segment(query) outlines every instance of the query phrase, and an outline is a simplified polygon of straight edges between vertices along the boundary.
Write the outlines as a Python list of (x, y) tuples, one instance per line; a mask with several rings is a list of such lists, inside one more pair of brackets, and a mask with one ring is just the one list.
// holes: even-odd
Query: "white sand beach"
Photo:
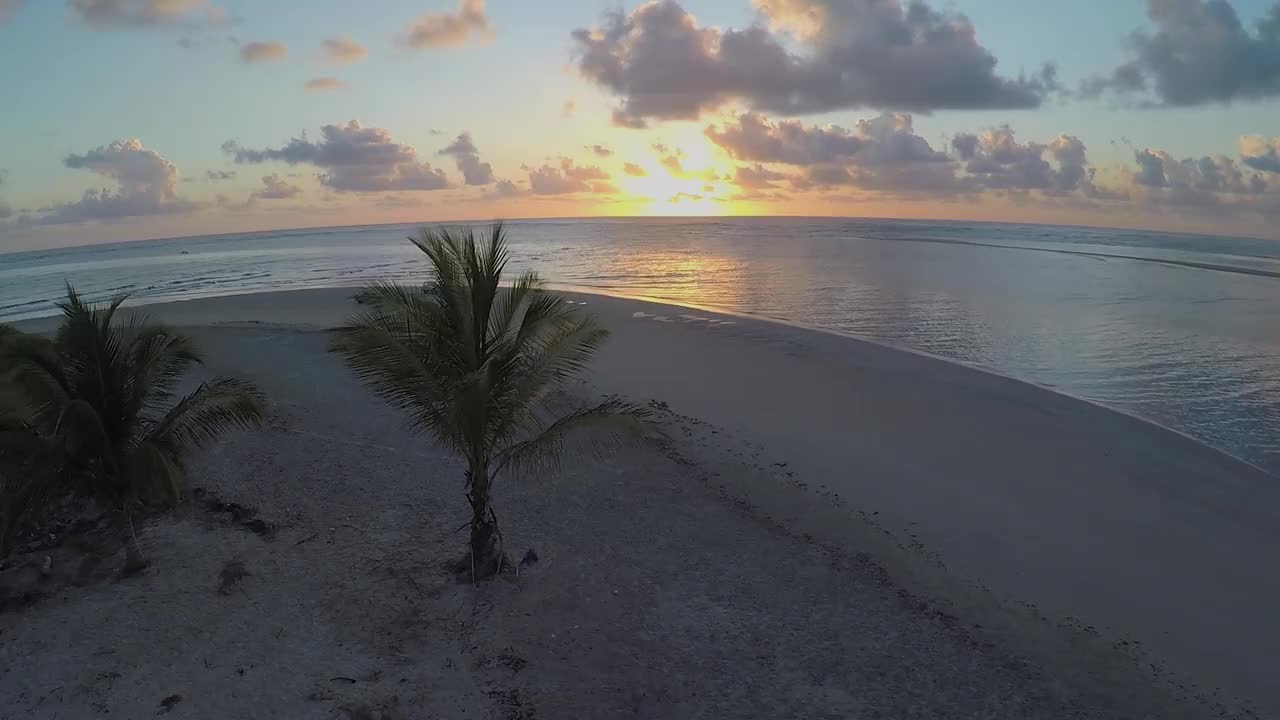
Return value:
[[(173, 718), (607, 718), (853, 717), (916, 718), (1167, 718), (1280, 716), (1280, 577), (1273, 571), (1280, 542), (1280, 479), (1178, 434), (1083, 401), (923, 355), (768, 321), (620, 298), (574, 294), (613, 333), (575, 396), (621, 395), (657, 407), (659, 430), (609, 457), (573, 461), (543, 482), (499, 485), (496, 506), (515, 556), (535, 547), (541, 561), (520, 573), (475, 587), (456, 583), (438, 566), (461, 552), (464, 514), (461, 466), (364, 389), (326, 348), (326, 330), (357, 309), (347, 288), (214, 298), (144, 308), (153, 317), (191, 330), (210, 355), (210, 368), (250, 377), (269, 394), (271, 416), (263, 430), (233, 435), (192, 462), (193, 485), (255, 510), (280, 530), (270, 541), (189, 508), (151, 521), (142, 539), (154, 565), (144, 577), (67, 589), (24, 610), (0, 614), (0, 718), (148, 717), (160, 711)], [(234, 559), (249, 572), (230, 593), (218, 593), (219, 570)], [(35, 319), (19, 327), (46, 330), (53, 323)]]

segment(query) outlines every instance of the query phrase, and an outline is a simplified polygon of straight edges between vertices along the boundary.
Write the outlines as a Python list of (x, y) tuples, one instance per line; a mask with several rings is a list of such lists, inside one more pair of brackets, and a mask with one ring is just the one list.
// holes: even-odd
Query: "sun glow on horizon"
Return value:
[(629, 164), (637, 166), (643, 171), (642, 175), (624, 173), (617, 176), (614, 181), (627, 194), (627, 202), (637, 214), (653, 216), (704, 216), (737, 214), (731, 196), (735, 189), (726, 182), (731, 176), (720, 167), (722, 163), (711, 146), (700, 133), (687, 133), (671, 142), (635, 146), (629, 154), (634, 159)]

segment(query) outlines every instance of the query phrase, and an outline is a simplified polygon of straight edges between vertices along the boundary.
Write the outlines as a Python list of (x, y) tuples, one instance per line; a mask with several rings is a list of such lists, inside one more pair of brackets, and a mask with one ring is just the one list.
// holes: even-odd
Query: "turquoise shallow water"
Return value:
[[(510, 225), (514, 265), (536, 269), (553, 282), (589, 289), (646, 296), (780, 318), (930, 352), (1107, 404), (1164, 424), (1280, 474), (1280, 242), (1081, 228), (875, 220), (789, 219), (620, 219), (517, 222)], [(404, 240), (413, 226), (371, 226), (301, 230), (140, 242), (0, 255), (0, 321), (49, 314), (66, 281), (93, 298), (128, 292), (134, 304), (258, 291), (353, 285), (372, 279), (419, 280), (426, 269), (419, 252)]]

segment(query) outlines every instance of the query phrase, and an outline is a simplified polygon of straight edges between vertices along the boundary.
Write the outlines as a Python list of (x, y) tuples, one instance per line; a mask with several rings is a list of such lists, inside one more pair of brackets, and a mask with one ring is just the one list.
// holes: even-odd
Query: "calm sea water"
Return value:
[[(923, 350), (1127, 410), (1183, 432), (1280, 474), (1280, 242), (1060, 227), (830, 219), (629, 219), (521, 222), (510, 225), (515, 265), (538, 269), (548, 280), (570, 286), (660, 298), (779, 318)], [(413, 226), (375, 226), (292, 231), (155, 241), (0, 255), (0, 321), (49, 314), (66, 281), (93, 298), (126, 292), (141, 303), (268, 290), (356, 285), (373, 278), (421, 280), (425, 262), (405, 238)]]

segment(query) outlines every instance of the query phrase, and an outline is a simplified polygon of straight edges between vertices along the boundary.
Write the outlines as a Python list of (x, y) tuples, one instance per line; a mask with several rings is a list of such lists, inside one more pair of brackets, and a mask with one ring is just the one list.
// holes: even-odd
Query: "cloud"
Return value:
[(617, 191), (610, 181), (609, 174), (597, 166), (577, 166), (570, 158), (562, 158), (558, 166), (547, 164), (529, 171), (529, 182), (531, 191), (538, 195), (558, 195), (576, 193), (609, 193)]
[(463, 46), (474, 36), (485, 37), (492, 33), (487, 17), (485, 0), (459, 0), (458, 11), (452, 12), (426, 13), (413, 22), (401, 42), (411, 48), (443, 48)]
[(1270, 9), (1251, 31), (1243, 25), (1231, 3), (1226, 0), (1147, 0), (1147, 13), (1155, 28), (1154, 32), (1140, 30), (1133, 33), (1130, 40), (1133, 58), (1103, 75), (1090, 78), (1082, 84), (1081, 93), (1086, 96), (1095, 96), (1106, 91), (1147, 97), (1166, 107), (1182, 107), (1242, 100), (1259, 100), (1280, 97), (1280, 2)]
[(674, 177), (679, 177), (684, 176), (685, 172), (681, 160), (678, 156), (672, 155), (660, 157), (659, 163)]
[(705, 131), (706, 136), (738, 160), (799, 165), (808, 165), (851, 158), (866, 145), (866, 140), (855, 136), (848, 130), (834, 126), (822, 127), (806, 126), (798, 121), (782, 121), (775, 124), (759, 113), (742, 113), (735, 122), (722, 127), (708, 126)]
[(597, 156), (603, 158), (608, 158), (614, 154), (612, 150), (604, 146), (597, 144), (587, 147)]
[(508, 180), (500, 180), (495, 184), (494, 194), (500, 197), (515, 197), (523, 194), (523, 192), (515, 182)]
[(1233, 160), (1224, 156), (1178, 159), (1163, 150), (1142, 149), (1135, 152), (1135, 161), (1139, 169), (1132, 178), (1136, 184), (1150, 189), (1166, 189), (1185, 200), (1199, 193), (1218, 194), (1255, 194), (1264, 190), (1264, 185), (1246, 176)]
[(235, 178), (237, 174), (235, 171), (220, 171), (210, 170), (206, 172), (206, 179), (211, 182), (217, 182), (230, 180)]
[[(1083, 142), (1074, 136), (1060, 135), (1048, 145), (1032, 142), (1019, 144), (1011, 127), (1005, 125), (983, 131), (980, 135), (958, 134), (952, 141), (952, 146), (966, 162), (965, 173), (985, 189), (1007, 189), (1061, 191), (1074, 191), (1086, 177), (1086, 150)], [(1046, 153), (1057, 163), (1057, 168), (1046, 159)]]
[(454, 157), (458, 170), (463, 173), (466, 185), (481, 186), (493, 183), (495, 179), (491, 165), (480, 161), (479, 153), (471, 138), (470, 133), (464, 131), (448, 146), (437, 154)]
[(288, 48), (284, 43), (272, 41), (252, 42), (242, 45), (240, 49), (241, 60), (246, 63), (258, 63), (279, 61), (285, 59), (288, 54)]
[(639, 177), (647, 176), (647, 171), (642, 167), (637, 164), (629, 162), (626, 162), (623, 167), (624, 173), (630, 176)]
[(307, 81), (304, 85), (305, 91), (333, 91), (345, 89), (349, 86), (338, 78), (330, 77), (321, 77)]
[[(952, 196), (990, 191), (1011, 192), (1036, 191), (1045, 196), (1075, 193), (1091, 198), (1100, 198), (1103, 191), (1095, 186), (1084, 143), (1076, 137), (1062, 133), (1047, 143), (1019, 142), (1009, 125), (954, 136), (949, 144), (953, 155), (937, 149), (914, 131), (913, 117), (905, 113), (887, 113), (857, 122), (854, 128), (811, 125), (798, 121), (775, 121), (757, 113), (744, 113), (720, 126), (708, 125), (704, 134), (738, 160), (755, 163), (738, 167), (733, 183), (747, 192), (771, 189), (785, 179), (797, 190), (846, 186), (904, 196)], [(785, 173), (769, 165), (799, 168), (800, 173)]]
[(571, 118), (575, 116), (576, 112), (576, 101), (573, 99), (566, 99), (563, 103), (561, 113), (562, 118)]
[(582, 76), (619, 98), (614, 125), (639, 128), (648, 119), (673, 120), (694, 119), (729, 102), (741, 102), (756, 110), (790, 116), (863, 107), (926, 111), (946, 109), (1007, 109), (1036, 107), (1057, 87), (1053, 66), (1046, 66), (1033, 77), (1006, 78), (996, 73), (997, 59), (977, 41), (975, 29), (965, 16), (933, 10), (921, 0), (912, 0), (904, 7), (902, 0), (756, 0), (755, 5), (767, 23), (740, 30), (704, 27), (675, 0), (653, 0), (628, 13), (609, 13), (601, 27), (573, 30), (575, 63)]
[[(0, 0), (0, 24), (6, 23), (12, 19), (21, 5), (22, 0)], [(7, 205), (3, 209), (8, 210)], [(0, 217), (8, 217), (6, 215)]]
[(323, 171), (318, 177), (323, 185), (341, 192), (429, 191), (447, 188), (448, 182), (444, 172), (419, 159), (413, 147), (393, 141), (388, 130), (364, 126), (354, 120), (344, 125), (326, 125), (321, 128), (321, 140), (312, 143), (305, 136), (293, 139), (282, 148), (257, 150), (246, 149), (233, 140), (223, 144), (223, 148), (238, 164), (273, 162), (314, 165)]
[(745, 190), (759, 190), (775, 188), (775, 182), (786, 179), (788, 175), (770, 170), (758, 163), (753, 166), (738, 166), (733, 180), (735, 185)]
[(79, 201), (53, 206), (39, 222), (43, 224), (58, 224), (188, 212), (200, 207), (199, 203), (186, 200), (177, 195), (178, 169), (174, 164), (153, 150), (145, 148), (138, 139), (118, 141), (80, 154), (69, 155), (63, 160), (67, 168), (88, 170), (114, 182), (116, 189), (87, 190)]
[(251, 194), (251, 199), (262, 200), (290, 199), (302, 193), (302, 188), (289, 183), (277, 174), (271, 174), (261, 178), (264, 188)]
[(1269, 140), (1260, 136), (1245, 136), (1240, 139), (1240, 153), (1244, 164), (1256, 170), (1272, 173), (1280, 173), (1280, 137)]
[(322, 44), (326, 58), (329, 62), (339, 64), (348, 64), (358, 62), (366, 58), (368, 54), (368, 49), (356, 41), (346, 38), (341, 37), (323, 40)]
[(94, 29), (137, 28), (182, 25), (191, 29), (225, 26), (235, 21), (221, 8), (210, 4), (205, 0), (68, 0), (67, 5), (72, 17), (87, 26)]

